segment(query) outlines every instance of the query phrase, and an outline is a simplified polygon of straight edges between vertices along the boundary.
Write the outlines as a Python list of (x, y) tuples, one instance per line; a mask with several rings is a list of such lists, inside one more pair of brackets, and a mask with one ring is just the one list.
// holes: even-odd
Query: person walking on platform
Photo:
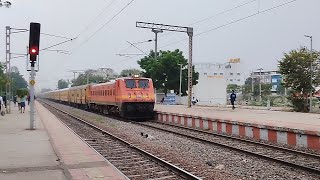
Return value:
[(21, 109), (21, 100), (20, 96), (17, 96), (17, 100), (19, 112)]
[(26, 100), (26, 96), (22, 96), (21, 99), (21, 113), (24, 113), (25, 112)]
[(30, 103), (30, 95), (27, 96), (28, 106)]
[(232, 92), (230, 96), (230, 100), (232, 105), (232, 109), (236, 109), (235, 108), (234, 104), (236, 100), (236, 95), (233, 89)]
[(2, 97), (5, 108), (7, 108), (7, 101), (6, 94), (5, 92), (3, 97)]
[(3, 117), (5, 113), (5, 107), (4, 106), (3, 99), (0, 95), (0, 112)]
[(16, 106), (17, 100), (17, 96), (16, 94), (13, 98), (14, 106)]

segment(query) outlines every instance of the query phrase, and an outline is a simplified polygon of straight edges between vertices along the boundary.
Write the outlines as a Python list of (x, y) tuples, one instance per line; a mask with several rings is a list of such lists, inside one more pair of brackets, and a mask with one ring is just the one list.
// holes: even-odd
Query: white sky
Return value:
[[(88, 40), (91, 35), (132, 0), (93, 0), (89, 1), (79, 0), (12, 0), (12, 8), (0, 8), (0, 28), (2, 28), (0, 35), (0, 59), (3, 63), (5, 56), (5, 26), (29, 29), (29, 22), (41, 22), (41, 32), (70, 37), (79, 37), (72, 42), (52, 48), (56, 50), (64, 50), (71, 51), (72, 55), (67, 55), (49, 51), (41, 52), (40, 62), (40, 71), (37, 75), (37, 88), (55, 88), (59, 79), (72, 79), (73, 75), (69, 70), (93, 69), (103, 67), (110, 67), (119, 73), (123, 69), (140, 67), (136, 62), (142, 56), (136, 56), (129, 58), (115, 55), (119, 53), (142, 53), (129, 45), (126, 41), (137, 42), (155, 38), (151, 30), (136, 28), (135, 21), (142, 21), (187, 26), (198, 21), (252, 0), (187, 0), (136, 0), (118, 16)], [(320, 50), (320, 25), (319, 21), (320, 13), (319, 9), (320, 5), (320, 0), (297, 0), (296, 2), (213, 31), (194, 37), (194, 51), (193, 62), (225, 62), (231, 58), (241, 58), (241, 62), (245, 65), (245, 71), (249, 72), (260, 67), (267, 69), (275, 69), (284, 52), (303, 46), (310, 48), (310, 40), (304, 37), (305, 34), (313, 36), (313, 46), (314, 50)], [(195, 34), (214, 28), (275, 6), (291, 0), (257, 0), (245, 6), (194, 25)], [(180, 48), (188, 59), (188, 42), (184, 41), (170, 46), (166, 45), (188, 37), (183, 33), (163, 33), (159, 38), (159, 46), (161, 50), (172, 50)], [(12, 34), (12, 44), (11, 49), (12, 53), (25, 53), (28, 42), (29, 33)], [(63, 39), (55, 38), (41, 35), (40, 49), (65, 40)], [(12, 59), (12, 65), (17, 66), (28, 81), (25, 57), (18, 59)], [(154, 42), (136, 45), (146, 53), (154, 48)]]

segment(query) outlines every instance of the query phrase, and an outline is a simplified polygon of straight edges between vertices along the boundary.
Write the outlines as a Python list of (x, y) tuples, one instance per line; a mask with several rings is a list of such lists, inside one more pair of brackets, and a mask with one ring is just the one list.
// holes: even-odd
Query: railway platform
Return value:
[(45, 108), (36, 102), (36, 130), (28, 130), (29, 126), (29, 108), (27, 105), (25, 113), (20, 113), (17, 107), (11, 107), (11, 113), (0, 117), (0, 179), (3, 180), (64, 180), (73, 179), (78, 180), (101, 179), (114, 179), (121, 180), (127, 178), (110, 163), (92, 149)]
[(320, 114), (314, 114), (291, 112), (245, 109), (237, 109), (233, 110), (230, 108), (214, 107), (192, 106), (191, 108), (181, 105), (162, 105), (158, 104), (155, 106), (156, 116), (157, 120), (203, 130), (213, 131), (219, 133), (238, 136), (246, 138), (250, 138), (258, 141), (262, 140), (277, 144), (283, 144), (291, 146), (301, 147), (310, 149), (320, 151)]

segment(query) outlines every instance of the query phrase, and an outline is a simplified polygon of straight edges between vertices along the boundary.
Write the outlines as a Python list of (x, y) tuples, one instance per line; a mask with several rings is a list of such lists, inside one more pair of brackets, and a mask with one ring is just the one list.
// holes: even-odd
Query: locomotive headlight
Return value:
[(128, 97), (131, 98), (131, 93), (130, 94), (129, 92)]

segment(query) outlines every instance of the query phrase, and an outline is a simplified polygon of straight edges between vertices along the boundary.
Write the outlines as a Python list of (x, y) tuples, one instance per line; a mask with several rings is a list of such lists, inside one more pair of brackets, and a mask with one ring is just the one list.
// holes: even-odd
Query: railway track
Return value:
[[(236, 137), (199, 130), (167, 123), (154, 122), (140, 122), (130, 121), (130, 123), (134, 123), (141, 126), (161, 131), (178, 135), (187, 138), (195, 140), (199, 142), (206, 143), (213, 145), (216, 145), (253, 156), (271, 161), (277, 162), (277, 163), (298, 169), (317, 174), (320, 174), (320, 155), (277, 146), (275, 145), (262, 143), (260, 142), (248, 140)], [(118, 120), (123, 121), (128, 123), (128, 120), (125, 120), (122, 118), (106, 116)]]
[(320, 155), (304, 152), (268, 144), (258, 142), (220, 134), (198, 130), (181, 126), (171, 124), (167, 123), (153, 122), (135, 122), (135, 123), (145, 127), (151, 128), (162, 131), (175, 134), (181, 136), (202, 142), (221, 146), (229, 149), (238, 151), (260, 158), (273, 161), (281, 164), (313, 173), (320, 174)]
[(42, 101), (40, 102), (60, 119), (64, 123), (83, 139), (87, 143), (116, 167), (125, 174), (128, 178), (140, 180), (141, 179), (188, 179), (202, 179), (170, 163), (163, 160), (124, 140), (84, 120), (60, 109), (46, 102)]

